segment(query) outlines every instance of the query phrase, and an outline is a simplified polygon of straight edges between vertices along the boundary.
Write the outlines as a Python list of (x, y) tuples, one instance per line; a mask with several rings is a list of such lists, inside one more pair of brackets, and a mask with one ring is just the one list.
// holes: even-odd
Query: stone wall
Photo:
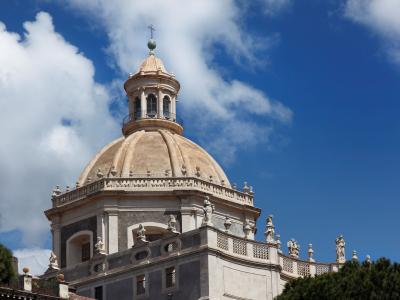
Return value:
[[(166, 266), (174, 266), (170, 263), (164, 266), (160, 264), (159, 269), (154, 269), (154, 267), (145, 268), (145, 267), (131, 275), (120, 279), (113, 279), (109, 282), (100, 281), (94, 284), (92, 288), (83, 288), (77, 292), (79, 295), (86, 296), (93, 296), (94, 287), (103, 285), (105, 300), (111, 300), (115, 299), (122, 300), (127, 300), (139, 298), (145, 300), (152, 300), (167, 299), (167, 295), (171, 293), (174, 300), (179, 300), (198, 299), (201, 297), (200, 286), (200, 261), (198, 260), (182, 263), (177, 263), (176, 287), (166, 290), (162, 280), (166, 280), (164, 274)], [(146, 294), (139, 297), (135, 296), (135, 292), (136, 276), (142, 274), (147, 274), (146, 279), (147, 290)]]
[[(229, 233), (240, 237), (244, 237), (243, 224), (244, 223), (238, 223), (232, 220), (231, 219), (232, 224), (230, 228)], [(225, 225), (224, 227), (225, 218), (224, 218), (220, 216), (213, 215), (212, 218), (212, 222), (214, 226), (218, 229), (222, 231), (225, 231)]]

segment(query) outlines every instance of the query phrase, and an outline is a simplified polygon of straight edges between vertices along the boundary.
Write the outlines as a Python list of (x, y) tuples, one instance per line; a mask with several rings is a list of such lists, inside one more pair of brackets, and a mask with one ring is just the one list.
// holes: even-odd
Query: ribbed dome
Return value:
[(164, 129), (160, 129), (152, 131), (139, 130), (126, 137), (119, 138), (106, 146), (96, 155), (83, 171), (79, 178), (79, 183), (84, 184), (88, 183), (88, 178), (93, 181), (102, 176), (129, 177), (142, 177), (146, 176), (155, 177), (198, 177), (219, 184), (230, 186), (229, 181), (221, 167), (206, 151), (196, 144), (180, 135)]
[(156, 73), (154, 72), (160, 71), (164, 73), (168, 73), (165, 68), (163, 63), (160, 59), (156, 57), (154, 53), (150, 53), (148, 57), (143, 61), (138, 71), (139, 74), (139, 72), (150, 73)]

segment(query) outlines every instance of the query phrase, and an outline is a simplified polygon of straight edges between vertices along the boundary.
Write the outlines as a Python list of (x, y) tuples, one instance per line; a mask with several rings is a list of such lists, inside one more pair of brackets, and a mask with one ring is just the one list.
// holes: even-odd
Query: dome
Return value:
[(81, 174), (78, 181), (81, 185), (97, 179), (103, 176), (122, 177), (198, 177), (221, 185), (230, 186), (229, 181), (224, 172), (217, 162), (202, 148), (193, 142), (180, 135), (165, 129), (160, 129), (156, 130), (142, 130), (136, 131), (126, 137), (122, 137), (112, 142), (106, 146), (94, 157)]
[(139, 74), (140, 72), (147, 73), (155, 73), (159, 71), (168, 74), (162, 61), (157, 57), (156, 57), (154, 53), (150, 53), (148, 57), (143, 61), (138, 71)]

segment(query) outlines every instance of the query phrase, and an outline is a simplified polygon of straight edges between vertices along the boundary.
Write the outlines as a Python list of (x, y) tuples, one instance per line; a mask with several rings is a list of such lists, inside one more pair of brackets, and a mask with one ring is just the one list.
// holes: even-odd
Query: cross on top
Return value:
[(148, 27), (150, 31), (150, 36), (152, 40), (153, 38), (153, 33), (155, 30), (154, 26), (152, 25), (154, 24), (150, 24)]

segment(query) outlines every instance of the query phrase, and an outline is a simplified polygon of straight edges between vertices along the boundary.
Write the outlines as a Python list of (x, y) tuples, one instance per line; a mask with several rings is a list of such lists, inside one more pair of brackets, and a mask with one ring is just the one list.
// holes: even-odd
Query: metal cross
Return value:
[(151, 37), (152, 40), (153, 38), (153, 33), (155, 30), (154, 26), (152, 25), (154, 24), (150, 24), (148, 27), (150, 31)]

